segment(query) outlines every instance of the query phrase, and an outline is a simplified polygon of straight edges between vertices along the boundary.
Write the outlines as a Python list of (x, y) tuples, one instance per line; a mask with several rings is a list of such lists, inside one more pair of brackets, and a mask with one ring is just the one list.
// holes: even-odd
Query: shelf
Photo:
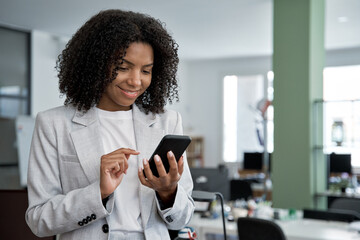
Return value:
[(192, 141), (187, 149), (186, 154), (187, 152), (187, 160), (190, 168), (191, 167), (204, 167), (204, 141), (202, 136), (191, 136)]

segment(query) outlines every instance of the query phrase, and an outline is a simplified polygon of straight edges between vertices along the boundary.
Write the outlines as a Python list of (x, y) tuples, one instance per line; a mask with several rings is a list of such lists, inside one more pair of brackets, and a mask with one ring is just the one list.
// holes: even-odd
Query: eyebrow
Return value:
[[(136, 65), (135, 64), (125, 59), (122, 59), (122, 61), (132, 66)], [(142, 67), (148, 67), (153, 66), (153, 63), (149, 63), (151, 64), (147, 64)]]

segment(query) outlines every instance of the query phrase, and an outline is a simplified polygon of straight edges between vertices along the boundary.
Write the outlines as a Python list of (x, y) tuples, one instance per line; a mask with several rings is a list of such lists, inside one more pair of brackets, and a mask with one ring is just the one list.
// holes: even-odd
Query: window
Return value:
[[(267, 142), (267, 151), (272, 153), (273, 147), (273, 124), (272, 120), (273, 112), (273, 108), (269, 107), (265, 116), (263, 117), (260, 110), (267, 104), (268, 100), (272, 100), (273, 89), (272, 86), (272, 76), (270, 73), (268, 77), (268, 82), (265, 82), (265, 77), (262, 75), (238, 76), (233, 75), (224, 77), (223, 82), (223, 159), (227, 162), (233, 162), (242, 161), (244, 152), (264, 152), (264, 142)], [(266, 137), (267, 141), (264, 141), (264, 136)], [(265, 129), (267, 134), (264, 134)]]
[(28, 33), (2, 27), (0, 27), (0, 53), (1, 51), (0, 60), (0, 117), (7, 118), (14, 118), (18, 115), (26, 115), (30, 114), (30, 66), (30, 34)]
[(30, 33), (24, 32), (3, 27), (0, 26), (0, 114), (0, 185), (0, 189), (17, 189), (21, 188), (20, 184), (18, 162), (18, 141), (16, 137), (17, 130), (15, 120), (18, 115), (30, 115)]
[(224, 139), (223, 146), (224, 144), (223, 153), (223, 157), (225, 161), (230, 162), (234, 162), (238, 160), (237, 153), (237, 113), (238, 77), (236, 76), (225, 76), (223, 83), (223, 114), (223, 127)]
[(343, 154), (350, 153), (352, 165), (354, 167), (360, 167), (360, 83), (360, 65), (356, 65), (354, 66), (328, 67), (324, 69), (323, 92), (324, 103), (323, 107), (324, 131), (324, 151), (326, 154), (335, 153)]

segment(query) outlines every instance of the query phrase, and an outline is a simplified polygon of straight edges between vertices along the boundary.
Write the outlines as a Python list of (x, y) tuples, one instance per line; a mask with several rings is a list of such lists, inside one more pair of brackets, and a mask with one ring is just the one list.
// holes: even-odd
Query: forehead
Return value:
[(132, 58), (140, 58), (144, 60), (151, 61), (153, 61), (154, 55), (152, 46), (149, 44), (141, 42), (132, 42), (126, 50), (126, 54), (124, 57), (125, 59)]

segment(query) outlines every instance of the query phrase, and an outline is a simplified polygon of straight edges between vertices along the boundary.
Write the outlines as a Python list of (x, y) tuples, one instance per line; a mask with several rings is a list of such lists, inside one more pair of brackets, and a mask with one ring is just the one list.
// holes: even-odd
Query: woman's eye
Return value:
[(143, 73), (146, 74), (151, 74), (151, 70), (143, 70)]
[(127, 71), (129, 69), (125, 67), (119, 67), (119, 70), (122, 71)]

